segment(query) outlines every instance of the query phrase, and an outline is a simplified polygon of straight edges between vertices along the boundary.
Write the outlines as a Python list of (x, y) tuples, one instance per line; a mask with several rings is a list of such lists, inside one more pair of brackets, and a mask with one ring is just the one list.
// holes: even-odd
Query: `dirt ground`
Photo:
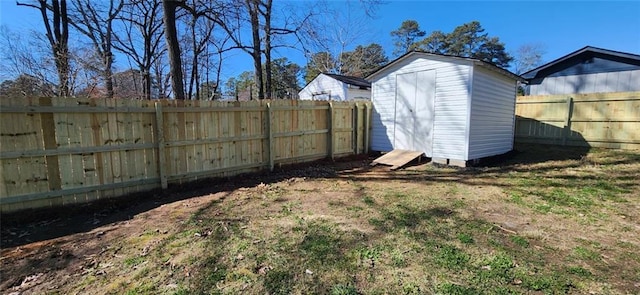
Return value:
[[(4, 215), (0, 229), (1, 247), (0, 291), (4, 294), (39, 294), (56, 290), (66, 284), (76, 276), (93, 267), (105, 251), (112, 245), (126, 237), (139, 236), (150, 229), (164, 234), (176, 231), (181, 221), (188, 220), (190, 216), (217, 200), (242, 196), (248, 190), (258, 190), (267, 183), (289, 182), (307, 178), (336, 177), (336, 171), (346, 171), (367, 167), (371, 159), (365, 155), (341, 159), (337, 162), (320, 161), (307, 165), (292, 165), (279, 169), (272, 173), (258, 173), (223, 179), (213, 179), (169, 188), (169, 191), (157, 191), (73, 207), (58, 208), (51, 210), (35, 210)], [(100, 258), (103, 264), (109, 264)]]
[[(613, 249), (625, 244), (637, 250), (640, 245), (640, 206), (635, 192), (633, 202), (608, 210), (606, 223), (595, 218), (582, 222), (579, 217), (569, 218), (562, 214), (533, 214), (531, 208), (504, 200), (513, 199), (510, 175), (534, 170), (546, 173), (585, 173), (572, 170), (573, 165), (582, 161), (586, 154), (573, 152), (568, 154), (553, 153), (540, 156), (518, 154), (497, 160), (485, 167), (463, 169), (432, 166), (428, 163), (413, 163), (405, 169), (394, 172), (383, 166), (370, 166), (372, 156), (352, 157), (333, 163), (326, 161), (284, 168), (271, 173), (252, 174), (226, 179), (208, 180), (172, 188), (94, 204), (54, 210), (24, 212), (17, 215), (2, 216), (0, 290), (4, 294), (83, 293), (119, 293), (106, 287), (94, 288), (91, 281), (78, 288), (79, 281), (89, 273), (96, 277), (113, 278), (127, 274), (113, 270), (114, 265), (127, 264), (132, 251), (145, 256), (163, 243), (163, 239), (184, 231), (184, 225), (204, 211), (209, 216), (219, 216), (218, 225), (224, 228), (236, 220), (247, 221), (245, 227), (259, 231), (267, 216), (289, 210), (304, 212), (304, 220), (329, 220), (343, 229), (369, 235), (375, 233), (376, 228), (359, 215), (337, 214), (337, 208), (350, 206), (349, 198), (361, 198), (358, 193), (365, 190), (370, 194), (391, 189), (407, 192), (433, 189), (439, 192), (444, 205), (433, 214), (448, 215), (455, 211), (458, 216), (471, 220), (482, 219), (495, 226), (494, 230), (531, 238), (533, 246), (542, 248), (551, 243), (563, 255), (584, 247), (580, 241), (598, 241), (600, 249)], [(581, 291), (620, 293), (640, 292), (640, 279), (634, 281), (625, 276), (617, 278), (612, 275), (607, 278), (605, 283), (582, 287)], [(624, 267), (624, 262), (617, 256), (609, 256), (603, 251), (605, 267)], [(269, 192), (286, 192), (267, 204), (258, 198)], [(634, 189), (638, 189), (636, 174), (630, 174), (627, 183)], [(194, 271), (185, 266), (178, 271), (192, 277)], [(633, 276), (637, 266), (634, 261), (626, 271)], [(448, 205), (464, 201), (465, 207), (455, 209)], [(194, 232), (195, 236), (207, 236), (209, 232)], [(344, 188), (353, 186), (356, 181), (359, 187), (351, 191)], [(137, 238), (135, 247), (126, 244)], [(170, 291), (174, 284), (169, 282), (166, 286)], [(593, 173), (607, 173), (595, 168)], [(225, 208), (215, 204), (229, 204)], [(280, 229), (291, 225), (281, 224)], [(554, 259), (550, 253), (546, 259)]]

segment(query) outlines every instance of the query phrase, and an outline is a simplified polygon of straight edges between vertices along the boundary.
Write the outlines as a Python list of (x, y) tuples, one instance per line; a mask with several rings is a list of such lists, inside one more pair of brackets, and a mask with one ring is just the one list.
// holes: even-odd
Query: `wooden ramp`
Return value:
[(423, 155), (423, 152), (418, 151), (414, 151), (402, 150), (396, 149), (378, 158), (373, 161), (373, 165), (381, 164), (386, 165), (390, 165), (392, 170), (397, 169), (405, 165), (415, 159)]

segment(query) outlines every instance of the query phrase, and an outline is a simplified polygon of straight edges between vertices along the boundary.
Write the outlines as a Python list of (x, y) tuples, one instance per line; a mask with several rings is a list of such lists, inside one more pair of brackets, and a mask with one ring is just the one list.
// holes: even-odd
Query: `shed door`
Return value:
[(431, 70), (396, 75), (396, 90), (395, 113), (394, 136), (394, 148), (399, 149), (423, 151), (427, 157), (432, 157), (432, 136), (434, 117), (435, 81), (435, 70)]

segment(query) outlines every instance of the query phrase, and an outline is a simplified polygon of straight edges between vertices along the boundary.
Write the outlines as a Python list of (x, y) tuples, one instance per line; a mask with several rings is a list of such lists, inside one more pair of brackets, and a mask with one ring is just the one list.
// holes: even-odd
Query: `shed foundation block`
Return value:
[(432, 158), (432, 163), (442, 165), (450, 166), (463, 167), (467, 167), (471, 164), (469, 161), (452, 159), (440, 158)]
[(459, 160), (451, 159), (449, 161), (449, 165), (452, 166), (463, 167), (467, 167), (468, 165), (467, 161), (463, 160)]
[(440, 158), (434, 158), (436, 157), (432, 158), (432, 163), (444, 165), (448, 165), (449, 163), (448, 159)]

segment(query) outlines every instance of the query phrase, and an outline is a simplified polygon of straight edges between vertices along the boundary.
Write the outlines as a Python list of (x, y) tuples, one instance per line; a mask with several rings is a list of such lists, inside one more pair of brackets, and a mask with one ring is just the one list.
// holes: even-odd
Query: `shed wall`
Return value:
[(615, 92), (627, 92), (640, 91), (640, 70), (631, 70), (627, 71), (617, 71), (574, 75), (554, 76), (530, 80), (529, 91), (529, 95), (543, 95), (572, 94), (577, 93), (581, 94), (590, 93)]
[(459, 60), (452, 60), (445, 57), (432, 56), (428, 59), (420, 56), (410, 56), (406, 59), (390, 67), (374, 77), (372, 83), (372, 100), (374, 108), (372, 119), (372, 130), (371, 149), (377, 151), (391, 151), (394, 133), (396, 88), (396, 75), (400, 74), (430, 70), (436, 70), (435, 109), (433, 132), (433, 157), (455, 158), (462, 159), (465, 154), (465, 144), (468, 94), (469, 96), (468, 86), (470, 65), (467, 61)]
[(470, 116), (469, 146), (468, 155), (465, 160), (477, 159), (502, 154), (513, 150), (516, 85), (515, 81), (492, 71), (479, 66), (474, 67), (471, 101)]
[(468, 112), (470, 75), (472, 66), (468, 64), (460, 64), (450, 63), (449, 66), (443, 67), (436, 72), (436, 86), (435, 109), (433, 136), (433, 158), (462, 159), (466, 156), (466, 143), (468, 123)]
[[(320, 74), (299, 92), (299, 99), (304, 100), (330, 100), (342, 101), (346, 100), (345, 89), (346, 87), (344, 83), (328, 76)], [(328, 95), (315, 96), (314, 98), (314, 94), (319, 94), (321, 93), (325, 93)]]
[(393, 150), (392, 140), (394, 135), (395, 109), (395, 77), (390, 81), (394, 84), (389, 83), (389, 77), (382, 77), (380, 82), (372, 82), (372, 98), (373, 110), (371, 120), (371, 126), (372, 130), (371, 137), (371, 150), (385, 152)]
[(371, 90), (360, 89), (352, 88), (347, 87), (347, 98), (348, 100), (361, 99), (365, 99), (370, 100), (371, 98)]

